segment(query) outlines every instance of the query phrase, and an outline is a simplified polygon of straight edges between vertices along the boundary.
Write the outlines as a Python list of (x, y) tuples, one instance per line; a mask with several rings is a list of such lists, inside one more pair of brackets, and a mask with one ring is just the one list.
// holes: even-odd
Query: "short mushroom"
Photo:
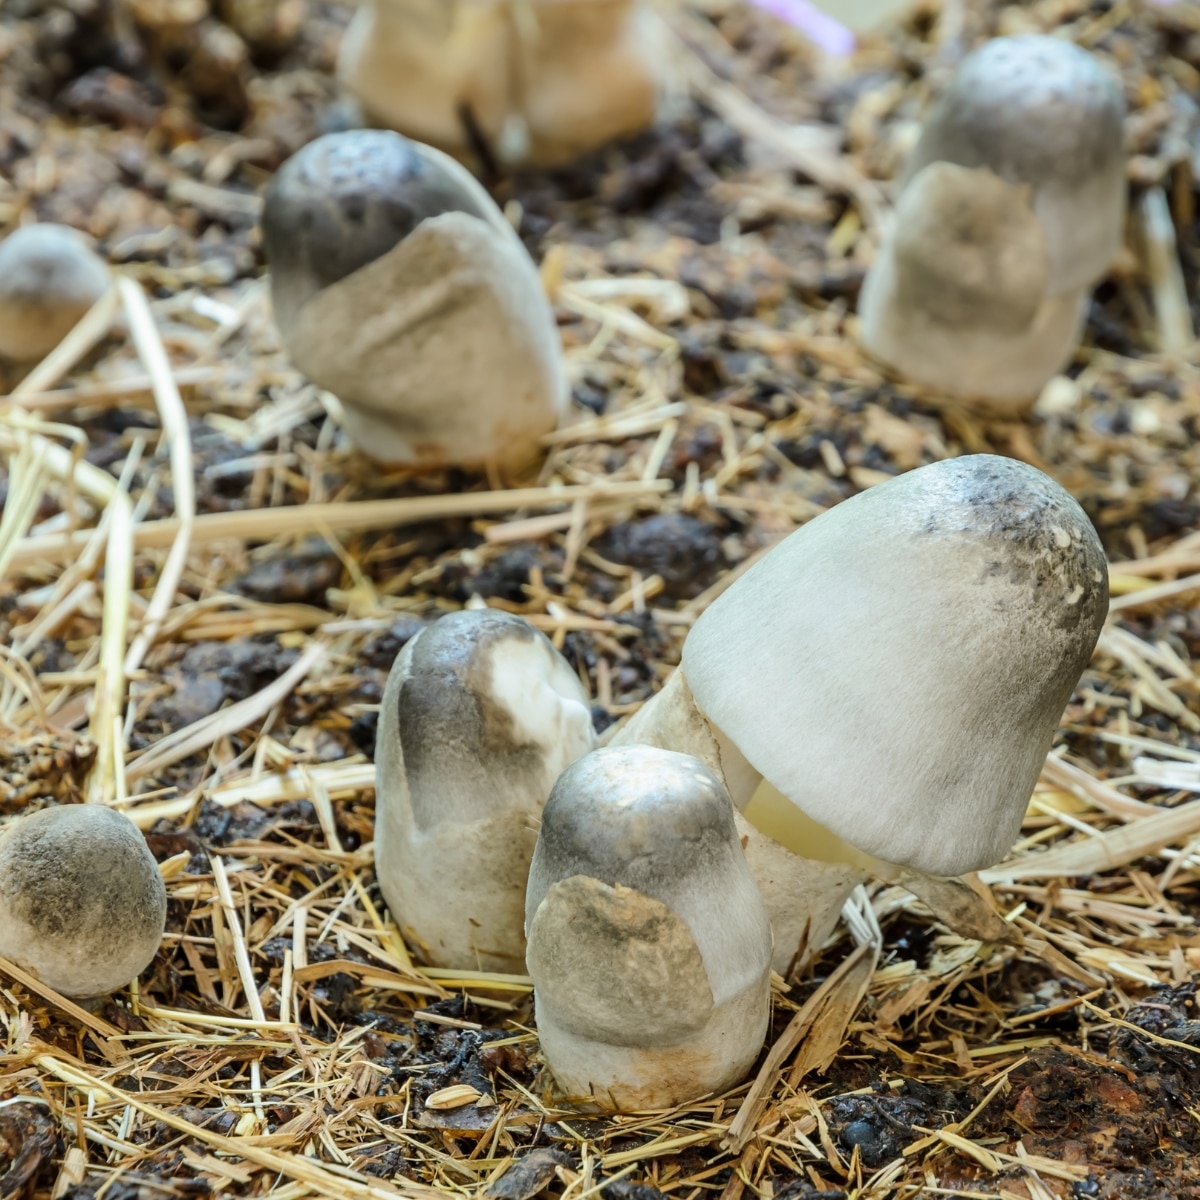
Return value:
[(733, 585), (700, 617), (684, 642), (682, 665), (664, 689), (623, 728), (613, 742), (647, 743), (690, 752), (721, 772), (744, 822), (748, 860), (767, 902), (776, 938), (776, 969), (785, 971), (828, 931), (853, 886), (871, 873), (902, 883), (967, 935), (996, 940), (1006, 928), (966, 885), (949, 878), (997, 863), (1013, 844), (1062, 711), (1089, 659), (1108, 610), (1107, 565), (1098, 537), (1083, 511), (1059, 485), (1031, 466), (995, 456), (975, 455), (936, 463), (895, 478), (846, 501), (796, 531)]
[(261, 220), (276, 321), (290, 358), (308, 378), (340, 399), (349, 438), (364, 452), (380, 460), (421, 467), (513, 462), (533, 456), (540, 436), (554, 428), (568, 401), (555, 318), (531, 258), (488, 194), (466, 170), (448, 156), (385, 130), (359, 130), (321, 137), (287, 160), (267, 188)]
[(522, 618), (492, 609), (447, 614), (407, 643), (394, 664), (381, 705), (376, 757), (376, 864), (381, 890), (396, 922), (416, 944), (421, 958), (433, 966), (524, 973), (523, 898), (541, 812), (555, 779), (568, 764), (593, 747), (595, 739), (587, 697), (575, 673), (542, 633)]
[(392, 128), (465, 159), (477, 157), (481, 149), (505, 165), (561, 163), (614, 139), (637, 132), (654, 122), (664, 88), (668, 56), (659, 27), (645, 0), (535, 0), (517, 5), (496, 0), (454, 5), (443, 0), (371, 0), (360, 7), (343, 40), (338, 62), (338, 76), (374, 123)]
[(986, 167), (1012, 184), (1031, 184), (1033, 210), (1043, 226), (1049, 262), (1049, 295), (1059, 295), (1090, 286), (1106, 272), (1122, 246), (1127, 195), (1124, 131), (1125, 102), (1119, 81), (1089, 52), (1057, 36), (1024, 35), (992, 39), (966, 57), (923, 125), (921, 136), (906, 166), (902, 187), (907, 187), (929, 163), (948, 162), (971, 168)]
[(167, 899), (162, 876), (141, 832), (125, 815), (98, 804), (52, 806), (14, 820), (0, 839), (0, 953), (67, 997), (83, 999), (105, 995), (127, 985), (151, 962), (161, 942), (165, 926)]
[(762, 1047), (768, 1020), (772, 943), (767, 914), (739, 844), (730, 798), (717, 776), (695, 757), (657, 748), (627, 745), (597, 750), (573, 763), (558, 779), (545, 809), (529, 878), (526, 912), (529, 971), (534, 983), (538, 1032), (545, 1058), (563, 1093), (575, 1101), (610, 1110), (670, 1107), (734, 1086), (745, 1077)]
[(47, 356), (112, 285), (109, 270), (80, 232), (66, 226), (47, 223), (22, 226), (0, 242), (0, 356), (16, 362), (31, 362)]
[(860, 334), (864, 347), (875, 357), (909, 379), (945, 394), (973, 398), (995, 416), (1018, 415), (1033, 404), (1045, 384), (1069, 362), (1082, 332), (1089, 291), (1083, 287), (1055, 295), (1049, 294), (1050, 270), (1043, 227), (1030, 206), (1031, 186), (1008, 183), (989, 170), (936, 162), (922, 169), (911, 181), (898, 202), (893, 233), (883, 244), (867, 275), (859, 301)]

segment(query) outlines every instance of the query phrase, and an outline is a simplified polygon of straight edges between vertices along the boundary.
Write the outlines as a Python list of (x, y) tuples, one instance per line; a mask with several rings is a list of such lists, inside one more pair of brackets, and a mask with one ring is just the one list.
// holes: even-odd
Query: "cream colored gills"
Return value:
[(857, 32), (866, 32), (886, 22), (899, 18), (914, 8), (913, 0), (808, 0), (814, 6)]

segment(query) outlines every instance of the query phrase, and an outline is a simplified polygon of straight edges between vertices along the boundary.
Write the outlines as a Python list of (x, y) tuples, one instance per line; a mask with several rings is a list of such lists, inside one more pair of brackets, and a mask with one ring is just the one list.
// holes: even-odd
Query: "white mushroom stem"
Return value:
[(570, 762), (593, 747), (595, 739), (587, 697), (573, 671), (544, 635), (520, 617), (492, 610), (448, 614), (411, 640), (396, 659), (382, 700), (377, 747), (376, 861), (380, 887), (395, 920), (415, 944), (420, 957), (434, 966), (524, 973), (524, 890), (542, 808), (557, 777)]
[(530, 873), (527, 899), (528, 963), (535, 989), (537, 1025), (544, 1054), (562, 1090), (571, 1098), (604, 1109), (660, 1108), (685, 1103), (740, 1082), (760, 1052), (768, 1020), (771, 935), (766, 910), (739, 847), (729, 799), (715, 773), (689, 755), (639, 745), (603, 748), (575, 762), (559, 779), (547, 805)]

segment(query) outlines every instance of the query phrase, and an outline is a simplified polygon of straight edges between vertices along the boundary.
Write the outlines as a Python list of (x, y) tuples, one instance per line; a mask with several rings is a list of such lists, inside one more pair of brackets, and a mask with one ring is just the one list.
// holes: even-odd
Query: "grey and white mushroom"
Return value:
[(341, 46), (337, 74), (373, 123), (392, 128), (465, 159), (476, 158), (480, 148), (506, 165), (562, 163), (616, 138), (637, 132), (653, 123), (667, 84), (668, 54), (659, 23), (644, 0), (534, 0), (518, 5), (498, 0), (461, 3), (444, 0), (370, 0), (359, 7)]
[(262, 226), (276, 322), (289, 357), (308, 378), (340, 399), (349, 438), (364, 452), (380, 460), (417, 466), (468, 465), (529, 459), (536, 451), (539, 438), (555, 427), (568, 402), (557, 327), (535, 265), (493, 201), (470, 173), (448, 156), (385, 130), (359, 130), (320, 137), (288, 160), (272, 180), (264, 197)]
[(1085, 50), (1057, 37), (1031, 35), (994, 39), (968, 55), (926, 121), (904, 171), (894, 223), (867, 275), (859, 305), (861, 341), (871, 355), (910, 379), (945, 394), (973, 399), (995, 416), (1017, 415), (1030, 407), (1046, 383), (1069, 362), (1082, 331), (1090, 287), (1108, 270), (1123, 242), (1127, 194), (1123, 124), (1125, 105), (1119, 81)]
[(595, 745), (589, 702), (577, 676), (545, 636), (522, 618), (492, 609), (447, 614), (407, 643), (395, 662), (382, 700), (376, 755), (376, 861), (380, 887), (395, 920), (416, 944), (421, 957), (433, 966), (524, 973), (524, 895), (542, 809), (560, 771)]
[(1095, 646), (1108, 609), (1107, 564), (1095, 530), (1075, 501), (1049, 477), (1024, 463), (977, 454), (928, 465), (857, 495), (799, 529), (736, 582), (700, 617), (685, 641), (681, 666), (665, 688), (623, 728), (613, 742), (650, 743), (692, 753), (722, 773), (740, 815), (748, 859), (772, 915), (778, 970), (785, 971), (829, 932), (850, 890), (871, 873), (902, 883), (970, 937), (997, 938), (1006, 928), (956, 876), (998, 863), (1013, 844), (1061, 714)]
[(17, 819), (0, 836), (0, 953), (64, 996), (83, 999), (106, 995), (128, 984), (151, 962), (163, 938), (167, 905), (166, 890), (157, 865), (140, 830), (124, 815), (99, 804), (53, 806)]
[(0, 356), (16, 362), (31, 362), (42, 358), (56, 346), (112, 285), (110, 272), (83, 234), (67, 226), (48, 223), (22, 226), (0, 242)]
[(529, 971), (534, 983), (538, 1034), (546, 1060), (564, 1095), (597, 1108), (618, 1110), (670, 1107), (733, 1087), (745, 1077), (761, 1049), (767, 1028), (772, 945), (768, 915), (742, 853), (729, 796), (716, 775), (693, 756), (645, 746), (628, 745), (597, 750), (573, 763), (558, 780), (546, 806), (530, 872), (526, 908)]

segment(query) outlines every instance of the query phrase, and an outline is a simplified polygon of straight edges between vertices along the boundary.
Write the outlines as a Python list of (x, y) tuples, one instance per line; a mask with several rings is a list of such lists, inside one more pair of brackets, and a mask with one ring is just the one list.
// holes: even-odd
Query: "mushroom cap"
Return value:
[(570, 761), (591, 749), (595, 741), (588, 699), (576, 675), (546, 637), (522, 618), (492, 609), (447, 614), (405, 645), (392, 670), (381, 707), (377, 753), (376, 861), (380, 886), (395, 919), (426, 945), (428, 959), (438, 965), (521, 971), (524, 959), (523, 910), (526, 883), (541, 811), (557, 776)]
[(488, 220), (488, 208), (474, 189), (464, 188), (461, 177), (423, 147), (389, 130), (361, 129), (324, 135), (302, 148), (285, 162), (266, 188), (261, 220), (265, 252), (271, 274), (272, 296), (277, 321), (286, 332), (294, 322), (295, 314), (312, 295), (383, 256), (427, 219), (448, 212), (463, 212)]
[(1088, 52), (1061, 38), (1037, 35), (992, 39), (966, 57), (927, 119), (903, 174), (906, 187), (928, 163), (946, 161), (969, 167), (987, 167), (1011, 183), (1030, 183), (1035, 188), (1034, 209), (1045, 226), (1051, 267), (1051, 291), (1055, 293), (1092, 283), (1106, 271), (1121, 245), (1126, 197), (1124, 135), (1125, 104), (1119, 81)]
[(95, 254), (85, 236), (76, 230), (59, 224), (44, 223), (22, 226), (0, 242), (0, 355), (18, 362), (37, 360), (49, 353), (112, 285), (108, 266)]
[(127, 984), (149, 964), (159, 948), (165, 927), (167, 896), (161, 874), (141, 832), (125, 815), (106, 807), (89, 804), (47, 808), (14, 821), (0, 840), (0, 952), (67, 997), (87, 998), (107, 994)]
[[(718, 777), (693, 756), (648, 746), (626, 745), (598, 749), (572, 763), (559, 777), (544, 810), (526, 896), (526, 927), (531, 937), (539, 907), (556, 885), (580, 876), (660, 902), (686, 924), (703, 963), (717, 1008), (762, 978), (771, 956), (771, 936), (765, 908), (746, 864), (734, 822), (733, 804)], [(579, 1005), (580, 979), (590, 963), (606, 969), (596, 946), (563, 939), (556, 957), (570, 960), (538, 962), (532, 940), (529, 953), (530, 968), (543, 1000), (557, 993), (556, 1010)]]
[(682, 663), (695, 701), (705, 716), (771, 784), (813, 819), (847, 842), (880, 859), (947, 876), (999, 862), (1013, 843), (1061, 714), (1094, 648), (1108, 608), (1107, 564), (1096, 532), (1076, 502), (1050, 478), (1028, 465), (995, 456), (976, 455), (934, 463), (848, 499), (794, 533), (725, 592), (699, 619), (684, 644)]

